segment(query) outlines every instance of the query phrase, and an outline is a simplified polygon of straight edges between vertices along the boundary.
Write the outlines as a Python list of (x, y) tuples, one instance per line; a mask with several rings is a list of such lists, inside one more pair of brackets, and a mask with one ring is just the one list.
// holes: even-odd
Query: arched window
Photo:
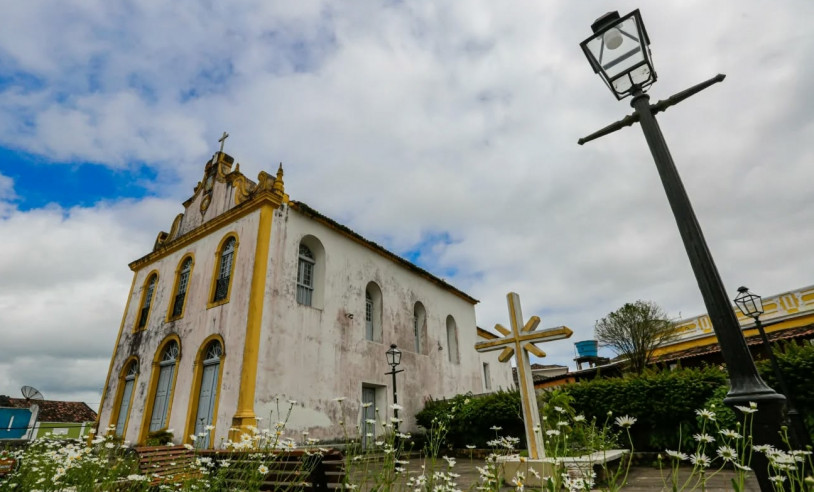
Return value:
[(115, 418), (115, 437), (123, 437), (129, 416), (129, 410), (132, 402), (133, 390), (139, 370), (137, 360), (133, 359), (125, 367), (120, 378), (119, 389), (119, 396), (116, 401), (117, 411)]
[(174, 296), (172, 300), (170, 316), (169, 315), (168, 320), (178, 319), (183, 316), (185, 303), (193, 262), (192, 257), (187, 257), (182, 262), (178, 271), (177, 269), (175, 292)]
[(300, 244), (299, 249), (298, 271), (297, 278), (297, 302), (302, 305), (311, 306), (313, 301), (314, 281), (314, 274), (315, 258), (310, 248), (304, 244)]
[(382, 294), (380, 289), (376, 283), (370, 281), (365, 290), (365, 339), (373, 341), (382, 342)]
[(300, 240), (297, 251), (296, 298), (298, 304), (319, 309), (323, 309), (324, 286), (326, 267), (326, 257), (325, 250), (321, 242), (314, 235), (305, 235)]
[(238, 244), (237, 239), (232, 233), (223, 239), (216, 253), (216, 261), (210, 295), (211, 302), (206, 306), (209, 308), (229, 302), (231, 280), (233, 275)]
[(460, 360), (459, 357), (458, 345), (457, 328), (454, 318), (449, 314), (446, 321), (447, 343), (449, 361), (453, 363), (458, 364)]
[(195, 444), (197, 448), (210, 448), (212, 434), (207, 430), (216, 420), (215, 412), (219, 385), (221, 359), (223, 355), (223, 346), (219, 340), (211, 340), (199, 357), (200, 369), (197, 404), (194, 416), (194, 434), (199, 437)]
[(150, 275), (145, 283), (145, 288), (143, 292), (141, 306), (137, 325), (137, 329), (141, 330), (146, 327), (150, 312), (151, 305), (158, 277), (156, 273)]
[(422, 302), (416, 302), (414, 308), (413, 326), (414, 334), (414, 345), (416, 353), (423, 353), (424, 343), (424, 333), (426, 318), (426, 312)]
[(158, 362), (159, 371), (155, 391), (149, 428), (150, 432), (159, 430), (167, 427), (168, 416), (171, 399), (177, 360), (180, 354), (180, 348), (176, 340), (172, 340), (165, 345)]

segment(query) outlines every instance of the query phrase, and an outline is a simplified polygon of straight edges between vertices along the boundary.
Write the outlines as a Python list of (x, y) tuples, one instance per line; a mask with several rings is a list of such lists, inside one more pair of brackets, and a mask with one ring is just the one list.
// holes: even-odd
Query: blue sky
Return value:
[(131, 167), (124, 169), (111, 169), (100, 164), (84, 162), (52, 162), (40, 156), (7, 148), (0, 147), (0, 173), (14, 180), (17, 198), (13, 202), (21, 212), (44, 207), (53, 204), (63, 208), (80, 207), (89, 207), (101, 200), (141, 199), (150, 195), (157, 175), (154, 169), (143, 163), (133, 163)]
[[(551, 343), (545, 363), (573, 364), (573, 341), (591, 338), (594, 322), (627, 302), (652, 299), (674, 317), (701, 314), (704, 308), (642, 133), (636, 125), (580, 147), (576, 140), (630, 113), (628, 102), (617, 102), (588, 66), (578, 46), (608, 6), (584, 2), (410, 2), (334, 4), (329, 2), (117, 3), (76, 0), (52, 4), (18, 2), (4, 7), (4, 28), (0, 33), (0, 238), (0, 329), (5, 337), (0, 362), (0, 393), (14, 394), (20, 385), (34, 385), (48, 396), (97, 402), (131, 279), (127, 263), (149, 251), (159, 231), (166, 230), (199, 179), (224, 130), (231, 133), (225, 147), (249, 177), (284, 164), (287, 193), (429, 270), (481, 301), (476, 310), (480, 327), (506, 322), (505, 293), (519, 292), (526, 316), (541, 315), (543, 327), (566, 325), (575, 330), (574, 340)], [(618, 1), (620, 14), (641, 7), (659, 80), (649, 91), (656, 101), (722, 72), (727, 80), (658, 116), (724, 282), (734, 297), (738, 284), (769, 295), (813, 284), (814, 209), (809, 202), (812, 171), (814, 56), (814, 3), (804, 0), (768, 4), (756, 1), (704, 4), (676, 0), (645, 4)]]

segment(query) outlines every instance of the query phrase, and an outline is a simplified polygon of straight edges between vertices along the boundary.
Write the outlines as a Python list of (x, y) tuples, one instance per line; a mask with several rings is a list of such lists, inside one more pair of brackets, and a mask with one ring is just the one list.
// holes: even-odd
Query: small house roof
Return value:
[(34, 404), (38, 405), (39, 409), (37, 420), (41, 422), (57, 422), (78, 423), (95, 421), (97, 416), (96, 412), (83, 402), (74, 402), (43, 400), (35, 400), (20, 398), (0, 397), (0, 399), (6, 406), (14, 408), (28, 408)]

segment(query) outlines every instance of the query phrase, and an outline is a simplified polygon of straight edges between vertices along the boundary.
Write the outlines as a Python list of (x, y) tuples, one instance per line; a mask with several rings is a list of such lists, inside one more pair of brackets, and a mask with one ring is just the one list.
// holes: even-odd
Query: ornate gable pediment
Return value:
[(259, 172), (257, 184), (240, 172), (239, 165), (231, 155), (217, 151), (205, 165), (202, 179), (194, 187), (192, 196), (182, 203), (186, 211), (176, 217), (169, 232), (160, 232), (154, 244), (155, 251), (220, 215), (251, 200), (262, 192), (278, 196), (280, 203), (288, 203), (288, 196), (284, 190), (282, 163), (279, 167), (275, 177), (264, 171)]

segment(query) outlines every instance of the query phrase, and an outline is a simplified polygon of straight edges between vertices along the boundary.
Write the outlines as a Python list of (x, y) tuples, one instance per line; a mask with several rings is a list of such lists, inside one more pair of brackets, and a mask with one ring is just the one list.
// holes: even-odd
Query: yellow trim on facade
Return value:
[(168, 397), (167, 420), (169, 422), (171, 416), (175, 385), (183, 352), (180, 337), (174, 333), (167, 336), (159, 345), (155, 353), (151, 367), (151, 374), (144, 408), (142, 416), (142, 421), (138, 439), (138, 443), (144, 443), (149, 433), (149, 426), (154, 406), (160, 369), (161, 356), (168, 343), (174, 341), (178, 344), (179, 352), (173, 373), (173, 379), (170, 385), (170, 389)]
[(260, 341), (269, 253), (271, 229), (274, 207), (267, 203), (260, 209), (260, 213), (249, 301), (246, 330), (240, 379), (240, 386), (236, 412), (231, 426), (244, 430), (251, 425), (256, 425), (256, 416), (254, 412), (254, 403), (259, 355)]
[[(140, 331), (146, 330), (149, 325), (150, 317), (154, 307), (153, 303), (160, 278), (157, 269), (154, 269), (146, 275), (144, 283), (142, 285), (140, 300), (134, 321), (132, 333)], [(144, 322), (144, 327), (140, 329), (139, 328), (141, 317), (141, 312), (145, 304), (145, 295), (149, 286), (150, 281), (153, 276), (155, 276), (155, 286), (151, 294), (149, 310), (147, 312), (147, 317)]]
[[(139, 358), (133, 355), (126, 359), (119, 374), (117, 393), (113, 403), (113, 407), (111, 413), (111, 417), (108, 426), (109, 428), (116, 425), (120, 413), (125, 381), (130, 364), (135, 361), (138, 367), (138, 371), (134, 380), (129, 402), (128, 407), (128, 411), (122, 432), (121, 439), (124, 440), (127, 432), (127, 427), (129, 423), (129, 418), (132, 412), (132, 405), (141, 369)], [(115, 437), (115, 429), (111, 432)]]
[[(137, 272), (134, 272), (133, 277), (127, 299), (124, 312), (121, 319), (120, 326), (114, 347), (112, 356), (110, 362), (105, 384), (99, 405), (99, 409), (97, 413), (97, 418), (93, 425), (93, 429), (98, 433), (99, 420), (102, 413), (104, 403), (106, 398), (114, 363), (117, 357), (118, 349), (129, 308), (130, 303), (134, 289), (135, 283), (137, 276)], [(93, 436), (89, 436), (89, 440), (93, 440)]]
[[(167, 322), (178, 320), (184, 317), (186, 304), (189, 298), (189, 291), (192, 284), (192, 274), (194, 270), (195, 263), (194, 252), (188, 252), (181, 258), (175, 271), (175, 278), (169, 299), (167, 312), (165, 320)], [(192, 262), (190, 268), (186, 291), (183, 302), (181, 312), (178, 316), (173, 317), (172, 314), (180, 278), (182, 267), (187, 258), (191, 258)]]
[[(672, 344), (668, 346), (655, 349), (653, 356), (654, 358), (689, 349), (718, 343), (716, 335), (713, 333), (697, 338)], [(803, 316), (800, 316), (774, 323), (763, 324), (764, 331), (768, 334), (775, 332), (806, 325), (814, 322), (814, 313)], [(759, 333), (754, 324), (750, 327), (742, 328), (743, 336), (746, 338), (758, 335)]]
[[(238, 256), (238, 251), (240, 242), (238, 234), (234, 231), (230, 231), (222, 238), (215, 252), (214, 270), (213, 271), (207, 305), (207, 309), (219, 306), (229, 302), (232, 291), (231, 286), (234, 276), (234, 271)], [(227, 290), (226, 296), (222, 299), (213, 301), (216, 290), (217, 281), (219, 273), (221, 260), (223, 249), (228, 239), (233, 237), (235, 240), (234, 250), (232, 254), (232, 260), (230, 268), (229, 284)]]
[(194, 243), (213, 232), (225, 227), (265, 205), (270, 204), (275, 208), (279, 207), (284, 201), (284, 197), (275, 194), (271, 192), (263, 192), (255, 195), (252, 199), (232, 208), (179, 237), (162, 244), (159, 249), (128, 264), (132, 271), (137, 271)]
[[(186, 431), (183, 438), (183, 442), (187, 444), (192, 444), (191, 436), (195, 431), (195, 423), (197, 419), (197, 409), (200, 392), (203, 373), (203, 363), (207, 346), (216, 339), (221, 345), (222, 351), (218, 371), (218, 381), (216, 392), (214, 396), (215, 400), (213, 411), (213, 419), (212, 426), (217, 427), (217, 420), (219, 401), (219, 395), (223, 380), (222, 381), (223, 369), (225, 364), (226, 352), (224, 340), (220, 334), (213, 334), (206, 338), (202, 343), (199, 349), (193, 364), (193, 377), (192, 386), (190, 390), (185, 429)], [(210, 432), (209, 449), (214, 448), (214, 439), (216, 428)]]

